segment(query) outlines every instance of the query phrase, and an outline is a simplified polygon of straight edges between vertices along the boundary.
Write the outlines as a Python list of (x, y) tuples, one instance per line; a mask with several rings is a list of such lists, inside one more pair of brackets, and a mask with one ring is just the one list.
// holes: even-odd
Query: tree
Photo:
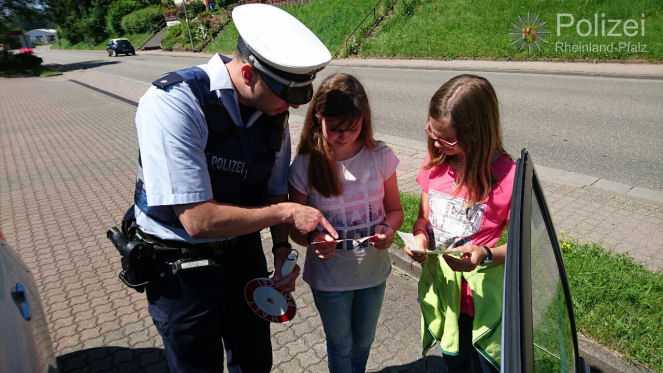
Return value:
[(91, 5), (91, 0), (45, 0), (48, 4), (48, 10), (50, 17), (57, 25), (59, 36), (73, 43), (77, 43), (83, 40), (83, 26), (81, 20), (85, 14), (85, 10)]
[(105, 39), (108, 35), (105, 25), (107, 9), (112, 0), (47, 0), (50, 17), (57, 26), (60, 37), (66, 39), (72, 43), (77, 43), (82, 41), (86, 41), (90, 43), (98, 43)]
[(30, 22), (37, 21), (45, 12), (45, 4), (40, 0), (0, 0), (0, 39), (10, 31), (23, 29), (25, 25), (30, 26)]
[(106, 28), (110, 35), (120, 35), (124, 33), (121, 25), (122, 18), (131, 13), (145, 6), (138, 0), (115, 0), (110, 5), (106, 19)]
[[(97, 43), (112, 35), (121, 35), (125, 33), (121, 26), (122, 17), (136, 10), (154, 4), (159, 4), (160, 0), (37, 0), (46, 2), (51, 19), (57, 26), (60, 37), (66, 39), (74, 44), (83, 41)], [(11, 0), (21, 2), (22, 0)]]

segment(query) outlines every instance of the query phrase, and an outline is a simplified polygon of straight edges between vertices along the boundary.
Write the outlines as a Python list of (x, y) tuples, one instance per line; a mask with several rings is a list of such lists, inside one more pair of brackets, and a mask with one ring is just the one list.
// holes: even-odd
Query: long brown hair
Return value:
[(298, 148), (298, 154), (309, 154), (310, 160), (308, 174), (309, 185), (326, 197), (341, 195), (342, 189), (332, 149), (323, 136), (320, 117), (328, 119), (332, 118), (338, 123), (333, 129), (338, 129), (351, 127), (359, 117), (362, 121), (359, 139), (367, 148), (372, 148), (375, 143), (373, 136), (370, 106), (365, 90), (359, 81), (353, 75), (338, 73), (329, 76), (323, 81), (309, 104)]
[[(474, 75), (464, 74), (452, 78), (441, 86), (431, 98), (429, 106), (429, 116), (437, 121), (447, 120), (455, 131), (458, 143), (465, 155), (465, 163), (458, 183), (459, 189), (465, 186), (468, 204), (475, 204), (486, 199), (491, 191), (493, 180), (491, 170), (491, 165), (496, 156), (505, 152), (503, 148), (500, 124), (498, 99), (492, 85), (485, 78)], [(434, 146), (434, 141), (428, 136), (428, 150), (430, 158), (427, 168), (442, 164), (446, 161), (445, 155)]]

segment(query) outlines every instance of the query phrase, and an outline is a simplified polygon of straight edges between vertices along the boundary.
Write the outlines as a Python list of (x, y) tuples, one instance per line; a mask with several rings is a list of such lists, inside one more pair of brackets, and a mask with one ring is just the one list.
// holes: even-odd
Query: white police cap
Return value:
[(247, 4), (235, 7), (232, 14), (233, 21), (239, 33), (238, 50), (247, 49), (249, 56), (249, 62), (259, 71), (266, 82), (276, 94), (292, 104), (303, 104), (310, 101), (313, 92), (312, 85), (316, 73), (325, 67), (331, 60), (331, 55), (329, 51), (313, 32), (293, 16), (278, 7), (264, 4)]

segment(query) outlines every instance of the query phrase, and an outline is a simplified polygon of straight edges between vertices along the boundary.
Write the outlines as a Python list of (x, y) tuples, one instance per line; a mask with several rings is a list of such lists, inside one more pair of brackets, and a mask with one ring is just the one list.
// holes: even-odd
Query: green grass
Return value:
[[(627, 59), (661, 60), (663, 56), (663, 2), (656, 0), (614, 0), (610, 1), (596, 0), (577, 1), (501, 0), (434, 0), (430, 1), (416, 1), (413, 15), (407, 15), (400, 4), (397, 13), (385, 21), (376, 35), (363, 43), (360, 55), (367, 57), (410, 57), (448, 59), (545, 59), (586, 60)], [(560, 29), (560, 36), (556, 35), (557, 13), (571, 13), (576, 21), (585, 18), (594, 22), (594, 13), (599, 14), (599, 26), (602, 13), (606, 19), (635, 19), (639, 25), (644, 13), (645, 34), (632, 37), (592, 36), (580, 37), (574, 27)], [(542, 51), (536, 52), (520, 51), (511, 44), (510, 34), (513, 25), (519, 16), (527, 16), (528, 12), (533, 15), (538, 15), (545, 23), (545, 28), (550, 34), (545, 35)], [(556, 48), (557, 41), (572, 44), (609, 44), (614, 42), (616, 46), (614, 51), (573, 51), (568, 48)], [(618, 48), (620, 42), (631, 42), (633, 46), (639, 43), (647, 45), (646, 51), (640, 53)], [(607, 22), (607, 33), (612, 24)], [(586, 32), (585, 23), (580, 31)]]
[[(663, 369), (663, 272), (650, 272), (627, 256), (612, 253), (594, 244), (580, 244), (572, 240), (561, 240), (561, 247), (572, 296), (577, 327), (580, 332), (594, 339), (603, 345), (620, 352), (628, 359), (634, 362), (645, 365), (660, 373)], [(418, 213), (419, 197), (413, 194), (401, 193), (401, 200), (405, 214), (405, 221), (400, 230), (410, 232)], [(397, 238), (396, 243), (402, 248), (402, 242)], [(506, 243), (506, 231), (501, 240)]]
[(62, 75), (62, 73), (56, 70), (49, 67), (44, 67), (42, 66), (40, 71), (39, 72), (39, 76), (42, 77), (49, 77)]
[[(79, 43), (73, 44), (65, 39), (59, 39), (58, 42), (51, 45), (52, 48), (63, 49), (90, 50), (105, 50), (109, 38), (97, 44), (85, 42), (85, 41)], [(140, 48), (153, 34), (150, 32), (146, 33), (132, 34), (121, 36), (123, 38), (127, 38), (136, 49)]]
[(229, 55), (233, 53), (235, 49), (237, 43), (238, 33), (234, 24), (231, 22), (224, 27), (213, 41), (206, 46), (206, 51), (213, 53), (220, 52)]
[(64, 49), (87, 50), (101, 50), (105, 49), (106, 41), (96, 44), (83, 41), (78, 43), (71, 43), (68, 39), (61, 38), (55, 43), (51, 44), (51, 48), (60, 49)]
[[(419, 207), (419, 196), (411, 193), (401, 193), (400, 197), (402, 206), (404, 211), (404, 220), (399, 230), (405, 232), (412, 232), (413, 227), (418, 215)], [(403, 247), (404, 245), (403, 241), (396, 234), (395, 241), (399, 247)]]
[(571, 241), (562, 241), (561, 245), (571, 288), (577, 325), (582, 332), (603, 344), (623, 353), (631, 360), (644, 364), (659, 372), (663, 371), (663, 303), (663, 272), (650, 272), (625, 255), (615, 255), (594, 244), (581, 244)]
[(0, 70), (0, 77), (14, 78), (27, 77), (50, 77), (55, 76), (62, 75), (62, 73), (50, 67), (41, 65), (33, 69), (12, 69)]
[(0, 77), (7, 78), (12, 78), (37, 77), (47, 78), (53, 76), (62, 75), (62, 73), (48, 66), (40, 65), (33, 68), (20, 68), (16, 67), (8, 68), (0, 68)]
[[(345, 39), (374, 7), (378, 0), (314, 0), (301, 5), (290, 5), (281, 7), (297, 18), (314, 32), (333, 54), (342, 46)], [(223, 30), (217, 38), (206, 49), (210, 52), (232, 52), (235, 48), (238, 34), (233, 24)]]

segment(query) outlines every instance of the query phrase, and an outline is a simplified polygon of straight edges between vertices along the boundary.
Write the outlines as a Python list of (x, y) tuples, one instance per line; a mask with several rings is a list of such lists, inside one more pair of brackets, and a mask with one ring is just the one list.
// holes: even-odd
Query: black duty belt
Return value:
[(154, 257), (157, 262), (167, 266), (172, 274), (176, 274), (181, 271), (204, 267), (217, 266), (221, 264), (225, 251), (234, 249), (237, 246), (239, 238), (235, 238), (217, 242), (205, 243), (189, 243), (182, 241), (161, 239), (137, 229), (136, 236), (142, 241), (146, 243), (153, 249)]
[(175, 240), (165, 240), (149, 234), (137, 228), (136, 236), (152, 246), (155, 252), (158, 257), (171, 259), (176, 258), (220, 258), (227, 250), (236, 248), (238, 242), (238, 238), (234, 238), (222, 241), (205, 243), (191, 243)]

